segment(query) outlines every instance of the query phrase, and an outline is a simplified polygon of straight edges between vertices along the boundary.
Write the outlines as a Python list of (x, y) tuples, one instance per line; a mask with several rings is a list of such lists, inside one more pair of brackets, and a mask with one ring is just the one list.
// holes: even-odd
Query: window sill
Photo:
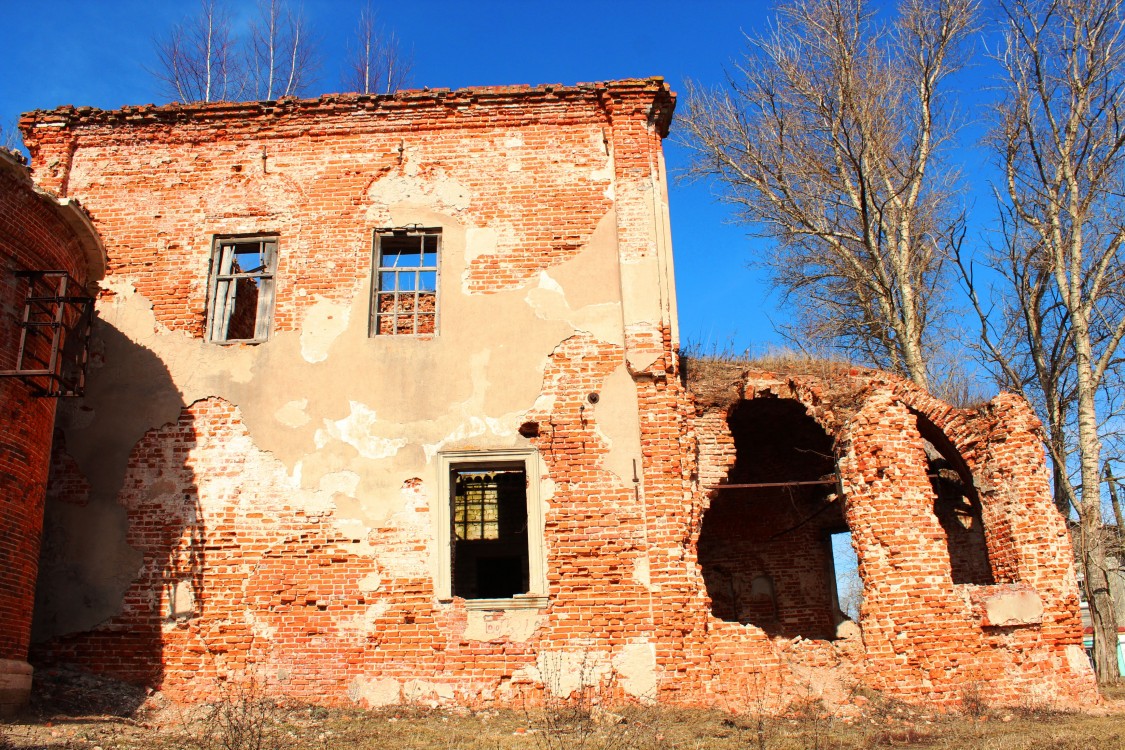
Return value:
[(251, 345), (257, 345), (266, 343), (267, 339), (236, 339), (232, 340), (208, 340), (207, 343), (220, 346)]
[(541, 595), (521, 595), (517, 597), (493, 599), (465, 599), (466, 610), (475, 611), (490, 611), (536, 609), (541, 609), (547, 607), (549, 597)]

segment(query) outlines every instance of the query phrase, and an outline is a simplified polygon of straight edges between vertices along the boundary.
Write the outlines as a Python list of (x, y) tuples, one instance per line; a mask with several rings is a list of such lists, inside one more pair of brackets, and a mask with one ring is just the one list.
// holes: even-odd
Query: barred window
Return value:
[(438, 322), (438, 264), (441, 235), (439, 229), (409, 228), (378, 230), (375, 235), (375, 269), (369, 335), (432, 335), (436, 333)]

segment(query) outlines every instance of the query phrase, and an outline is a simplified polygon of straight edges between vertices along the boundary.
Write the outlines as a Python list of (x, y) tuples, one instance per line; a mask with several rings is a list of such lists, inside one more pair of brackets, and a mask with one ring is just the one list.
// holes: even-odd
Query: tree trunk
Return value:
[(1093, 628), (1095, 671), (1099, 684), (1115, 684), (1120, 677), (1117, 659), (1118, 636), (1115, 610), (1110, 594), (1101, 506), (1099, 460), (1102, 446), (1097, 431), (1096, 406), (1086, 317), (1080, 313), (1073, 316), (1078, 384), (1078, 451), (1081, 465), (1082, 495), (1079, 505), (1079, 546), (1088, 606)]

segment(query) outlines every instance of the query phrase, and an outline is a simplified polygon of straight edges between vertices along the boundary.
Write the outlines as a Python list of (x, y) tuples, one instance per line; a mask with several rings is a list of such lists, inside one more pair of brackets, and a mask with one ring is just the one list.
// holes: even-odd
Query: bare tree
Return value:
[(300, 9), (295, 10), (284, 0), (259, 0), (257, 16), (250, 28), (247, 65), (250, 89), (254, 98), (268, 100), (302, 94), (312, 82), (319, 63), (316, 47)]
[(219, 0), (201, 0), (198, 14), (175, 26), (165, 38), (156, 40), (156, 49), (159, 66), (154, 73), (163, 83), (166, 96), (182, 102), (207, 102), (237, 98), (241, 95), (243, 83), (241, 62), (232, 32), (232, 22), (229, 14)]
[(954, 175), (940, 167), (935, 158), (954, 132), (952, 117), (943, 109), (941, 91), (948, 77), (959, 68), (962, 44), (974, 28), (978, 0), (902, 0), (890, 25), (876, 18), (869, 0), (783, 0), (772, 32), (750, 41), (750, 49), (723, 89), (713, 90), (689, 84), (687, 113), (680, 122), (686, 145), (695, 152), (689, 175), (716, 179), (723, 187), (721, 199), (734, 204), (759, 235), (773, 241), (767, 260), (775, 283), (796, 306), (806, 334), (927, 385), (927, 349), (933, 345), (932, 329), (943, 310), (949, 241), (963, 221), (953, 202)]
[(344, 77), (344, 89), (366, 94), (393, 93), (408, 83), (413, 67), (413, 56), (403, 52), (398, 39), (393, 31), (387, 31), (378, 25), (376, 14), (369, 3), (360, 12), (353, 47), (349, 47), (347, 70)]
[(981, 325), (983, 348), (1005, 385), (1023, 392), (1041, 410), (1055, 472), (1056, 500), (1064, 512), (1073, 510), (1078, 520), (1074, 542), (1093, 624), (1095, 669), (1100, 683), (1112, 683), (1120, 677), (1116, 658), (1117, 632), (1108, 579), (1100, 475), (1103, 440), (1099, 419), (1113, 399), (1107, 378), (1119, 364), (1120, 345), (1125, 332), (1125, 36), (1124, 0), (1003, 0), (1004, 42), (997, 55), (1003, 71), (1005, 94), (991, 139), (1006, 177), (1000, 196), (1003, 219), (1002, 239), (993, 250), (993, 260), (1003, 279), (998, 309), (987, 308), (974, 288), (971, 267), (962, 266)]

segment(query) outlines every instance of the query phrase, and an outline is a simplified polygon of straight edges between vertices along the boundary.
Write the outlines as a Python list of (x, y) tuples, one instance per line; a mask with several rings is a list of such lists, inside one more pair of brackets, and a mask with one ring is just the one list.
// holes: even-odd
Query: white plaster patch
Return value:
[(495, 254), (497, 250), (499, 232), (494, 228), (471, 227), (466, 230), (465, 257), (467, 263), (480, 256)]
[(386, 601), (378, 601), (366, 607), (364, 612), (349, 619), (340, 622), (338, 628), (341, 635), (345, 637), (363, 638), (375, 631), (375, 623), (389, 611), (391, 605)]
[(328, 359), (330, 347), (347, 328), (350, 316), (350, 305), (332, 302), (324, 299), (319, 299), (306, 311), (302, 324), (300, 336), (301, 355), (306, 362), (315, 363)]
[(256, 618), (253, 612), (249, 607), (243, 611), (245, 625), (249, 627), (252, 633), (257, 637), (269, 642), (276, 636), (277, 631), (276, 627), (267, 625)]
[(348, 698), (357, 703), (364, 703), (368, 707), (374, 708), (397, 704), (401, 694), (401, 687), (398, 681), (392, 678), (368, 679), (360, 677), (353, 681), (348, 688)]
[(334, 515), (332, 521), (334, 527), (344, 536), (353, 541), (357, 540), (366, 546), (365, 542), (370, 532), (370, 527), (360, 520), (356, 519), (342, 518)]
[(624, 647), (613, 659), (613, 667), (617, 674), (619, 683), (626, 692), (645, 703), (654, 703), (656, 696), (656, 658), (654, 645), (644, 640), (639, 640)]
[(625, 344), (621, 325), (621, 309), (618, 303), (604, 303), (589, 305), (573, 310), (568, 303), (562, 286), (545, 271), (541, 271), (538, 277), (538, 284), (528, 290), (525, 300), (538, 318), (545, 320), (558, 320), (566, 322), (577, 331), (586, 331), (601, 341), (619, 345)]
[(498, 437), (509, 437), (515, 434), (520, 413), (506, 415), (500, 418), (472, 416), (468, 417), (453, 430), (437, 442), (424, 445), (423, 449), (428, 462), (448, 444), (462, 442), (484, 435), (490, 435)]
[(314, 440), (319, 449), (328, 443), (324, 436), (333, 438), (352, 446), (361, 456), (371, 459), (380, 459), (392, 457), (408, 443), (407, 438), (389, 438), (374, 434), (380, 424), (375, 411), (360, 402), (349, 401), (351, 413), (343, 419), (335, 421), (324, 419), (324, 430), (317, 430)]
[(537, 659), (537, 667), (542, 684), (547, 691), (558, 697), (567, 697), (583, 687), (597, 685), (604, 678), (610, 675), (613, 668), (608, 654), (603, 651), (583, 650), (567, 651), (539, 652)]
[(402, 688), (402, 696), (407, 704), (416, 704), (420, 703), (432, 706), (436, 706), (444, 702), (451, 702), (454, 698), (453, 686), (414, 679), (405, 683)]
[(430, 207), (444, 212), (448, 211), (461, 212), (470, 206), (470, 194), (467, 187), (448, 177), (443, 170), (435, 169), (433, 174), (425, 177), (420, 177), (414, 174), (391, 174), (373, 183), (367, 194), (373, 204), (373, 208), (405, 203), (412, 203)]
[(308, 398), (304, 399), (292, 400), (282, 405), (274, 414), (275, 419), (280, 423), (288, 427), (297, 428), (304, 426), (312, 419), (305, 411), (308, 405)]
[(632, 484), (637, 471), (635, 462), (641, 454), (640, 427), (638, 420), (639, 407), (635, 383), (626, 366), (620, 365), (602, 382), (600, 401), (593, 409), (598, 434), (604, 439), (608, 449), (602, 464), (617, 476), (625, 486)]
[(474, 641), (487, 641), (504, 638), (514, 642), (527, 642), (545, 621), (545, 616), (536, 610), (508, 610), (500, 614), (488, 611), (470, 610), (467, 613), (467, 622), (464, 639)]
[(382, 578), (376, 573), (370, 573), (357, 582), (357, 588), (365, 594), (373, 593), (381, 588), (382, 584)]
[(633, 565), (632, 580), (648, 590), (652, 590), (650, 570), (650, 564), (647, 555), (642, 554), (634, 558)]
[(344, 471), (334, 472), (323, 475), (319, 482), (319, 489), (328, 493), (340, 493), (348, 496), (355, 497), (360, 480), (359, 474), (355, 472), (346, 470)]

